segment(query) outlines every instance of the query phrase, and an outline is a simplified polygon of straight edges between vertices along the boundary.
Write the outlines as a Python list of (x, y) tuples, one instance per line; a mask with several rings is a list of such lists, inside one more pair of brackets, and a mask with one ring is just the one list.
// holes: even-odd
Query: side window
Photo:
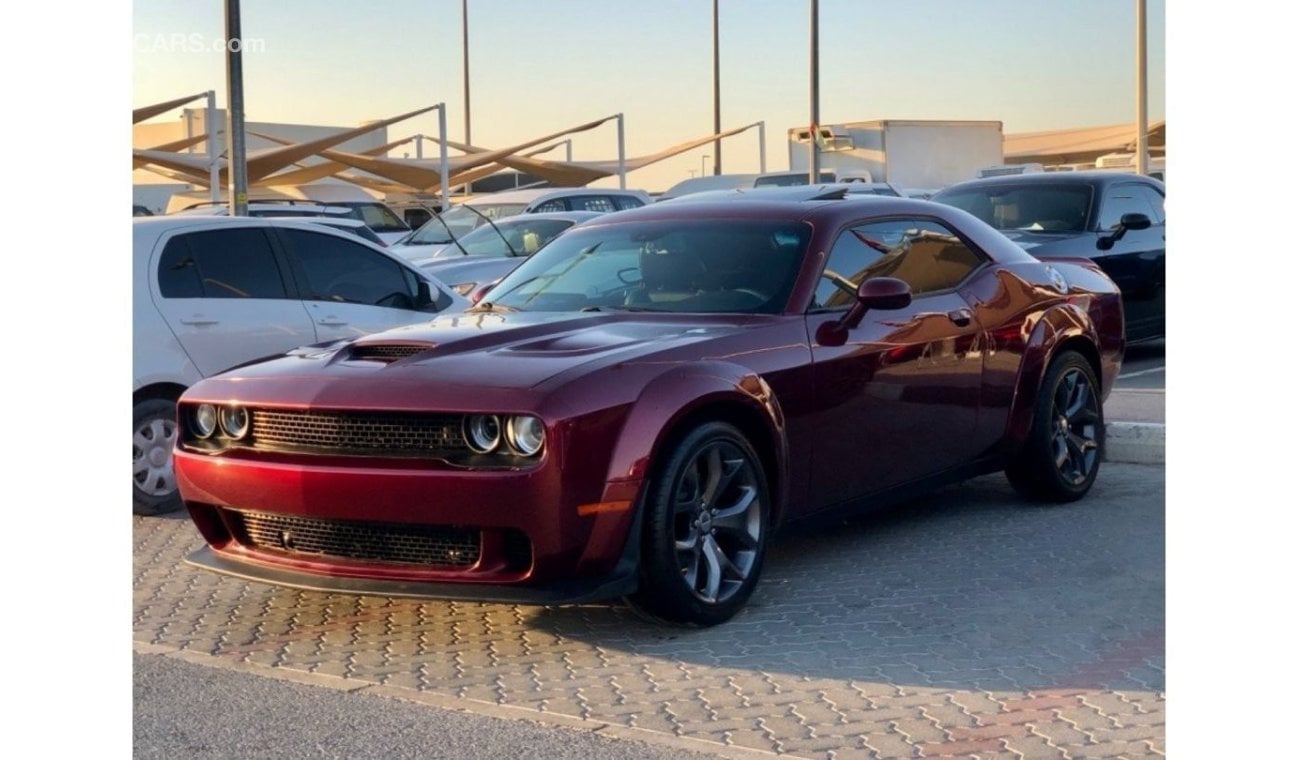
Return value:
[(950, 230), (937, 222), (921, 219), (900, 219), (857, 225), (841, 233), (832, 247), (827, 265), (815, 293), (813, 308), (846, 309), (855, 301), (857, 288), (865, 280), (876, 277), (895, 277), (907, 282), (916, 296), (954, 288), (983, 263), (983, 257), (968, 246)]
[(289, 243), (289, 247), (303, 277), (304, 298), (311, 300), (361, 304), (406, 309), (416, 309), (417, 295), (414, 277), (396, 262), (361, 245), (333, 236), (287, 228), (281, 231)]
[(604, 213), (616, 211), (616, 207), (608, 196), (581, 196), (569, 199), (572, 210), (579, 211), (601, 212)]
[(540, 205), (534, 209), (533, 213), (540, 213), (557, 212), (569, 210), (566, 206), (564, 199), (557, 198), (548, 201)]
[(1147, 216), (1155, 223), (1162, 215), (1157, 213), (1144, 195), (1140, 194), (1142, 187), (1136, 184), (1123, 184), (1112, 186), (1104, 195), (1098, 229), (1104, 231), (1113, 229), (1125, 213), (1141, 213)]
[(642, 207), (645, 204), (640, 199), (633, 196), (614, 196), (614, 202), (619, 210), (625, 210)]
[(164, 298), (251, 298), (274, 299), (287, 297), (285, 286), (265, 232), (257, 228), (238, 228), (197, 232), (176, 236), (167, 245), (160, 259), (158, 273), (160, 290)]
[(1137, 185), (1136, 188), (1138, 195), (1146, 199), (1151, 206), (1156, 215), (1152, 220), (1154, 224), (1162, 224), (1165, 222), (1164, 195), (1154, 188), (1146, 185)]

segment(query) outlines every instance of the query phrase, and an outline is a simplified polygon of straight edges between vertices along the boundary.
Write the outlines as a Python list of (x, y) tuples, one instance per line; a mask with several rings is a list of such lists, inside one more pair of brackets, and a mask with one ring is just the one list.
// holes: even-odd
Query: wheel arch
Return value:
[(176, 402), (186, 389), (184, 385), (172, 382), (157, 382), (146, 385), (134, 390), (133, 395), (133, 405), (138, 404), (144, 401), (158, 399)]
[(758, 454), (768, 482), (773, 526), (778, 523), (787, 500), (788, 478), (788, 448), (784, 417), (773, 391), (762, 377), (744, 368), (723, 363), (712, 363), (668, 372), (651, 382), (633, 405), (611, 457), (609, 481), (640, 480), (639, 510), (644, 507), (644, 496), (652, 485), (655, 469), (674, 445), (692, 429), (705, 422), (720, 421), (733, 425), (747, 438)]
[(1081, 354), (1090, 365), (1099, 383), (1103, 382), (1101, 353), (1098, 347), (1099, 339), (1094, 325), (1086, 312), (1076, 305), (1065, 303), (1046, 310), (1037, 322), (1027, 343), (1019, 372), (1006, 431), (1009, 453), (1013, 455), (1024, 444), (1032, 423), (1035, 402), (1048, 367), (1055, 358), (1065, 351), (1073, 350)]

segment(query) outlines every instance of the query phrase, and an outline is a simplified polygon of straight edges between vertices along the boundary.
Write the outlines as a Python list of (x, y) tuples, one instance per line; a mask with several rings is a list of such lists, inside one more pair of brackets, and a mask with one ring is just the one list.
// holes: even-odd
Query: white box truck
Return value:
[[(1003, 162), (1003, 135), (1001, 121), (913, 120), (875, 120), (823, 126), (818, 128), (819, 160), (820, 168), (844, 175), (865, 171), (874, 181), (887, 182), (899, 188), (921, 190), (936, 190), (953, 183), (975, 178), (980, 169)], [(788, 129), (788, 145), (791, 171), (808, 170), (810, 130), (807, 126)]]

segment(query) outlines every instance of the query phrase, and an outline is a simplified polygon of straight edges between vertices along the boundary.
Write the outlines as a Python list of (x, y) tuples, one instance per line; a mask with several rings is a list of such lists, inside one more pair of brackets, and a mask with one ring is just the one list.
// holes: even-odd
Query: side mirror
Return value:
[(896, 310), (905, 308), (911, 303), (912, 297), (909, 284), (899, 279), (888, 277), (866, 279), (858, 288), (856, 302), (839, 320), (826, 322), (818, 327), (815, 337), (819, 344), (825, 346), (843, 346), (847, 340), (849, 330), (857, 327), (869, 310)]
[(1101, 250), (1110, 250), (1116, 242), (1123, 238), (1127, 230), (1140, 230), (1150, 228), (1152, 223), (1149, 217), (1145, 214), (1136, 212), (1122, 214), (1119, 224), (1107, 235), (1103, 235), (1097, 242), (1097, 247)]

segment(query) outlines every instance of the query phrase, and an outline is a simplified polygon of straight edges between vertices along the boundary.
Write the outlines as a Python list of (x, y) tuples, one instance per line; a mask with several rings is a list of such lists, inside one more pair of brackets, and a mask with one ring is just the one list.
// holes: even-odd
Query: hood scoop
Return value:
[(390, 364), (400, 360), (429, 350), (435, 347), (435, 343), (372, 343), (370, 344), (354, 344), (350, 347), (347, 359), (355, 361), (370, 361)]

